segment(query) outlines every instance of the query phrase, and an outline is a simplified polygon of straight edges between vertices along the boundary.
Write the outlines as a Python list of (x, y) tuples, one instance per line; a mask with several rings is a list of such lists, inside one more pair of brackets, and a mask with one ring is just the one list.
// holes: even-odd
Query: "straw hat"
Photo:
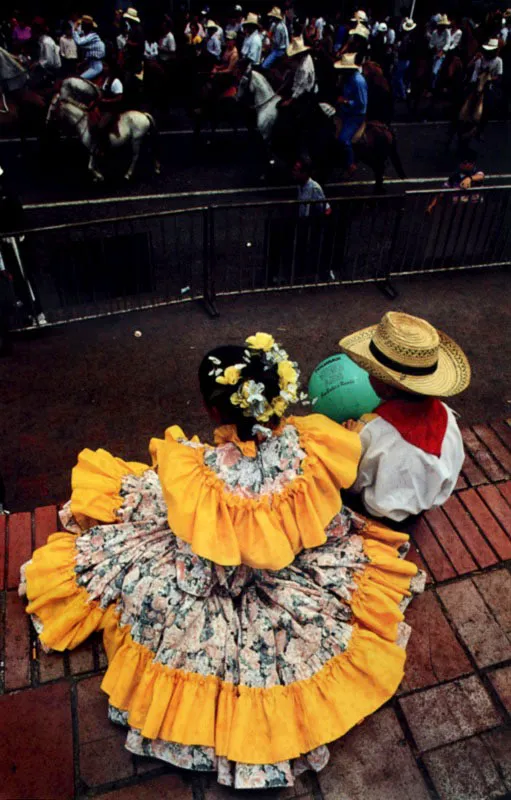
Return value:
[(130, 20), (137, 23), (140, 23), (141, 21), (138, 15), (138, 13), (136, 9), (132, 7), (129, 7), (125, 13), (123, 14), (123, 18), (126, 19)]
[(283, 20), (281, 9), (277, 7), (273, 7), (271, 11), (268, 13), (268, 17), (271, 17), (279, 20)]
[(491, 38), (486, 44), (482, 45), (482, 49), (488, 52), (494, 51), (498, 49), (499, 45), (499, 41), (495, 38)]
[(360, 70), (360, 67), (356, 63), (356, 53), (344, 53), (338, 61), (334, 62), (334, 69), (351, 69)]
[(234, 30), (230, 30), (226, 32), (225, 37), (228, 40), (236, 40), (238, 35), (236, 31)]
[(383, 22), (379, 23), (378, 24), (377, 29), (379, 33), (384, 33), (388, 32), (388, 27), (387, 23)]
[(250, 25), (254, 25), (259, 28), (260, 26), (258, 15), (254, 13), (250, 12), (249, 12), (246, 18), (242, 23), (243, 26)]
[(451, 25), (452, 24), (447, 15), (445, 14), (441, 14), (438, 19), (437, 22), (437, 26), (443, 26), (447, 27)]
[(207, 31), (209, 29), (218, 29), (219, 26), (218, 25), (214, 20), (208, 20), (205, 27), (206, 27)]
[(431, 396), (450, 396), (458, 394), (467, 388), (470, 382), (471, 372), (467, 358), (459, 346), (442, 332), (437, 330), (425, 320), (400, 312), (387, 312), (378, 324), (361, 330), (341, 339), (339, 346), (354, 361), (373, 376), (386, 383), (408, 392)]
[(403, 26), (402, 26), (404, 31), (409, 32), (415, 29), (416, 28), (416, 24), (412, 19), (408, 18), (403, 22)]
[(286, 53), (288, 57), (292, 57), (308, 51), (310, 47), (305, 45), (304, 41), (302, 36), (297, 36), (292, 38), (291, 42), (287, 48)]
[(91, 15), (83, 15), (81, 18), (80, 22), (83, 23), (83, 22), (91, 24), (94, 28), (98, 28), (97, 24), (94, 19)]
[(361, 9), (359, 10), (354, 12), (354, 14), (350, 21), (353, 22), (368, 23), (369, 21), (367, 13), (363, 10)]
[(503, 13), (503, 17), (506, 18), (507, 18), (511, 17), (511, 8), (509, 9), (508, 9)]

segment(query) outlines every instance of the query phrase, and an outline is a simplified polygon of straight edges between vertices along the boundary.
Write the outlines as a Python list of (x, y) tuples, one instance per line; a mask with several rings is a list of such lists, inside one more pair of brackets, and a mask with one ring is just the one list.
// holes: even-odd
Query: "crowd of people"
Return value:
[[(388, 123), (392, 118), (392, 101), (418, 102), (422, 98), (453, 97), (454, 85), (461, 90), (458, 99), (486, 73), (489, 78), (484, 95), (491, 113), (506, 94), (507, 65), (511, 57), (511, 10), (493, 13), (481, 20), (449, 18), (444, 12), (436, 14), (420, 26), (403, 11), (400, 16), (374, 20), (360, 7), (347, 19), (320, 14), (314, 17), (298, 15), (290, 0), (281, 8), (274, 6), (264, 18), (236, 4), (227, 16), (219, 18), (207, 7), (198, 14), (184, 13), (174, 18), (142, 19), (136, 8), (116, 12), (111, 24), (99, 26), (91, 16), (75, 14), (50, 26), (41, 15), (29, 21), (17, 15), (1, 26), (0, 44), (30, 69), (32, 86), (53, 86), (57, 79), (76, 74), (100, 84), (109, 110), (121, 104), (122, 96), (131, 109), (147, 101), (148, 90), (153, 102), (165, 102), (186, 80), (196, 56), (200, 61), (202, 75), (206, 70), (213, 80), (212, 98), (222, 97), (235, 86), (247, 64), (270, 76), (282, 96), (281, 108), (303, 106), (306, 97), (333, 104), (342, 123), (341, 143), (346, 147), (347, 168), (353, 165), (348, 142), (366, 116), (380, 115)], [(187, 68), (177, 76), (176, 61), (186, 60)], [(368, 62), (376, 66), (368, 90)], [(371, 88), (378, 101), (372, 104)]]

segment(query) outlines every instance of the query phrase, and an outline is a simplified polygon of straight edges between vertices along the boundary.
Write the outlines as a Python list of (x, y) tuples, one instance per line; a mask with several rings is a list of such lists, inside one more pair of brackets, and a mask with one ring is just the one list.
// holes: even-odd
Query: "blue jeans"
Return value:
[(79, 76), (85, 79), (92, 80), (102, 73), (103, 69), (103, 64), (101, 60), (96, 60), (92, 61), (87, 62), (88, 65), (86, 70)]
[(351, 140), (362, 124), (364, 120), (364, 116), (360, 115), (342, 118), (343, 125), (338, 138), (339, 143), (343, 146), (346, 160), (346, 166), (351, 167), (354, 163), (354, 155)]
[(405, 60), (399, 59), (396, 64), (393, 75), (393, 90), (395, 97), (402, 100), (406, 100), (409, 80), (404, 78), (410, 66), (410, 60)]
[(276, 61), (284, 56), (286, 52), (285, 49), (280, 49), (276, 50), (272, 50), (269, 54), (265, 59), (262, 65), (263, 69), (269, 69), (274, 63)]
[(432, 71), (432, 87), (435, 88), (441, 68), (445, 59), (445, 55), (441, 56), (439, 55), (435, 55), (433, 60)]

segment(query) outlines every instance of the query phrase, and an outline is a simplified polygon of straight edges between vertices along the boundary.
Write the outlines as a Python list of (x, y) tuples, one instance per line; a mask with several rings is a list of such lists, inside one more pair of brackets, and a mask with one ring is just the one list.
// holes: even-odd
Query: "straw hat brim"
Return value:
[(374, 325), (342, 338), (339, 343), (340, 348), (356, 363), (370, 374), (384, 382), (407, 392), (429, 396), (449, 397), (459, 394), (469, 386), (471, 377), (471, 369), (467, 358), (463, 351), (452, 339), (442, 332), (437, 330), (440, 342), (437, 370), (431, 375), (419, 376), (406, 375), (390, 369), (377, 361), (370, 351), (370, 343), (378, 326)]
[(123, 16), (124, 19), (130, 20), (134, 22), (139, 23), (141, 22), (140, 18), (137, 16), (126, 13), (124, 13)]
[(417, 27), (416, 23), (404, 23), (403, 26), (403, 30), (407, 31), (405, 32), (410, 32), (416, 28)]
[(361, 67), (355, 63), (353, 64), (342, 63), (341, 61), (338, 61), (333, 64), (334, 69), (339, 69), (337, 70), (344, 69), (348, 69), (360, 71)]
[(486, 45), (482, 45), (482, 49), (488, 52), (492, 52), (497, 51), (499, 46), (498, 45), (491, 45), (493, 46)]

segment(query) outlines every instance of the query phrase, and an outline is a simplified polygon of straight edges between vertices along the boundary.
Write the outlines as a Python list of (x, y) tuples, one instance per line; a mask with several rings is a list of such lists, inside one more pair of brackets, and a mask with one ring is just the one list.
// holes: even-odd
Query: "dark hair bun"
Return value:
[[(212, 359), (220, 361), (218, 368), (224, 370), (229, 366), (233, 366), (244, 362), (246, 348), (237, 346), (223, 346), (214, 349), (207, 354), (202, 361), (199, 370), (199, 378), (200, 388), (206, 405), (210, 408), (215, 408), (220, 415), (223, 424), (236, 424), (239, 438), (244, 441), (255, 438), (251, 430), (258, 421), (253, 417), (244, 416), (243, 409), (232, 404), (231, 397), (243, 382), (250, 380), (264, 385), (264, 394), (269, 404), (280, 394), (279, 374), (276, 364), (269, 365), (264, 361), (262, 352), (251, 351), (250, 363), (244, 368), (239, 382), (233, 386), (217, 383), (215, 372), (215, 363)], [(279, 418), (275, 415), (267, 424), (272, 425), (278, 424)]]

